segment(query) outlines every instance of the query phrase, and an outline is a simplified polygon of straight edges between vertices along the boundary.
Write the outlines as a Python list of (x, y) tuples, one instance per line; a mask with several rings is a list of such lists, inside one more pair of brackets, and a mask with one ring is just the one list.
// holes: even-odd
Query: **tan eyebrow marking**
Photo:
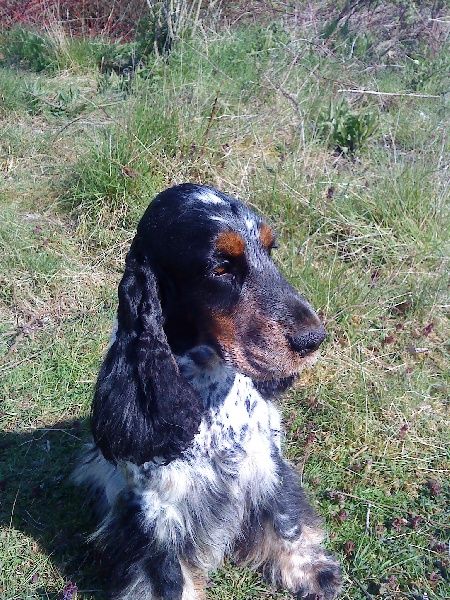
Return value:
[(266, 223), (262, 224), (259, 231), (259, 235), (261, 243), (264, 247), (269, 248), (273, 245), (275, 241), (275, 237), (271, 229)]
[(220, 233), (216, 241), (216, 247), (218, 251), (222, 252), (225, 256), (235, 257), (243, 255), (245, 250), (245, 243), (242, 237), (238, 233), (230, 231)]

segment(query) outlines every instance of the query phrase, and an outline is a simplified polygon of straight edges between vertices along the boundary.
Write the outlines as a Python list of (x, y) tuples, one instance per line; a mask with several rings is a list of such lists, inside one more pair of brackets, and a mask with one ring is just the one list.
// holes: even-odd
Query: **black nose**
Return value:
[(316, 329), (302, 334), (294, 335), (289, 337), (289, 342), (293, 350), (297, 352), (302, 356), (306, 356), (311, 353), (317, 350), (326, 337), (326, 330), (321, 326)]

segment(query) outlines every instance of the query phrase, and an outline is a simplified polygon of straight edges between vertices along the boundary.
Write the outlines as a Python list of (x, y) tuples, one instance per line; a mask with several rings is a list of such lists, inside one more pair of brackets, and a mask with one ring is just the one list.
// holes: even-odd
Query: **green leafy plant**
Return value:
[(28, 109), (31, 114), (38, 114), (47, 111), (55, 115), (61, 115), (65, 114), (73, 116), (83, 111), (86, 106), (84, 102), (80, 100), (80, 90), (71, 86), (67, 89), (59, 89), (56, 93), (43, 87), (41, 82), (37, 80), (38, 81), (26, 82), (22, 96)]
[(25, 83), (24, 89), (22, 93), (22, 97), (29, 113), (32, 114), (38, 114), (42, 112), (43, 106), (42, 98), (44, 94), (44, 92), (40, 81), (30, 81)]
[(52, 113), (59, 114), (65, 113), (71, 115), (78, 114), (82, 112), (86, 106), (85, 102), (80, 101), (80, 89), (70, 87), (66, 90), (59, 90), (49, 107)]
[(357, 111), (353, 110), (345, 98), (335, 102), (331, 98), (328, 108), (321, 113), (318, 122), (318, 129), (320, 136), (326, 139), (342, 153), (352, 155), (361, 149), (375, 132), (378, 122), (376, 115), (369, 110), (363, 110)]
[(6, 34), (4, 44), (4, 52), (5, 58), (11, 62), (38, 72), (45, 70), (51, 70), (57, 67), (56, 58), (47, 38), (39, 32), (35, 32), (21, 27), (15, 27)]

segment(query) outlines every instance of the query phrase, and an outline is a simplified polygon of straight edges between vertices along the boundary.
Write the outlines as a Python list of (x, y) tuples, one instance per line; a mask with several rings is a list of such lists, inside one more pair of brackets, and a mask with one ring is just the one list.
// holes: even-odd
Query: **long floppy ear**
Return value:
[(168, 462), (179, 456), (192, 440), (198, 430), (201, 418), (202, 407), (200, 398), (189, 384), (182, 379), (163, 330), (163, 320), (156, 279), (147, 258), (138, 248), (139, 241), (136, 237), (127, 256), (125, 273), (119, 286), (118, 326), (116, 337), (108, 351), (98, 377), (92, 409), (91, 421), (94, 440), (109, 461), (127, 460), (138, 465), (158, 457)]

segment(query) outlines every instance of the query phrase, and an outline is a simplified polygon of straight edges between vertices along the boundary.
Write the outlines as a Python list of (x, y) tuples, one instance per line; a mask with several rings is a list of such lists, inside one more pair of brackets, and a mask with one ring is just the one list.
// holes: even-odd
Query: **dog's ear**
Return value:
[(94, 440), (109, 461), (127, 460), (139, 465), (157, 457), (169, 461), (179, 456), (192, 440), (199, 428), (202, 410), (201, 400), (192, 387), (182, 379), (163, 329), (163, 319), (158, 292), (158, 285), (147, 256), (139, 249), (139, 241), (136, 237), (127, 256), (125, 273), (119, 286), (119, 302), (116, 334), (108, 351), (98, 378), (93, 402), (91, 419)]

